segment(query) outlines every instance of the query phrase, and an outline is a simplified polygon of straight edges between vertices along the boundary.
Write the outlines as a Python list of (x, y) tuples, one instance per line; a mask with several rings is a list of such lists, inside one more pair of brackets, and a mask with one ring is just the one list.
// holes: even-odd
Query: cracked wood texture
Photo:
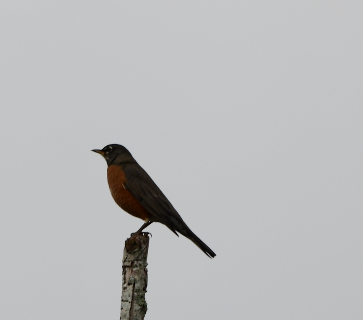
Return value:
[(144, 320), (147, 309), (147, 304), (145, 299), (145, 295), (147, 286), (147, 260), (149, 241), (148, 233), (141, 233), (135, 237), (133, 236), (125, 241), (123, 261), (122, 291), (120, 320)]

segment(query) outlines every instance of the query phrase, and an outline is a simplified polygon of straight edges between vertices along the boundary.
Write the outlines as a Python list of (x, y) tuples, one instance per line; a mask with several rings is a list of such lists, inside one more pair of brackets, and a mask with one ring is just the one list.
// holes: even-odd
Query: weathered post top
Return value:
[(139, 235), (133, 236), (126, 240), (125, 244), (123, 260), (123, 277), (120, 320), (144, 320), (147, 309), (147, 304), (145, 299), (145, 295), (147, 286), (147, 260), (149, 241), (148, 233), (140, 233)]

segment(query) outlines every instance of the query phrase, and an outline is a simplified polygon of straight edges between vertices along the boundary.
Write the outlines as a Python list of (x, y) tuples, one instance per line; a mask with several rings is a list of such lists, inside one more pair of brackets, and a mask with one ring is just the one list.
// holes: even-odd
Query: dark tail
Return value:
[(213, 258), (217, 255), (201, 240), (188, 228), (186, 231), (183, 227), (184, 230), (176, 230), (180, 233), (189, 239), (203, 251), (208, 257)]
[(170, 230), (178, 236), (178, 232), (184, 236), (189, 239), (203, 251), (208, 257), (213, 258), (217, 255), (201, 240), (193, 233), (180, 216), (175, 210), (174, 214), (169, 216), (169, 220), (167, 221), (163, 221), (162, 223), (167, 226)]

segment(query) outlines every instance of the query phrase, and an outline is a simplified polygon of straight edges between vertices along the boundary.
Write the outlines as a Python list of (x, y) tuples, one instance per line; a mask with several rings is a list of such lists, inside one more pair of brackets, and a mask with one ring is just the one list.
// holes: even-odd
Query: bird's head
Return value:
[(111, 144), (106, 146), (102, 149), (97, 149), (91, 150), (101, 155), (106, 161), (108, 166), (112, 164), (116, 165), (125, 163), (130, 162), (136, 162), (134, 158), (133, 158), (131, 154), (124, 146), (116, 144)]

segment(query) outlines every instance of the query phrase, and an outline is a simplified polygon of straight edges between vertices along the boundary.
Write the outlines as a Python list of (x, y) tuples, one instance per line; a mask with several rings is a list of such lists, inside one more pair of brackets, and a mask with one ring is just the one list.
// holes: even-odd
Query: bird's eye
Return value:
[(106, 154), (109, 154), (112, 150), (113, 149), (112, 146), (107, 146), (103, 148), (103, 152)]

